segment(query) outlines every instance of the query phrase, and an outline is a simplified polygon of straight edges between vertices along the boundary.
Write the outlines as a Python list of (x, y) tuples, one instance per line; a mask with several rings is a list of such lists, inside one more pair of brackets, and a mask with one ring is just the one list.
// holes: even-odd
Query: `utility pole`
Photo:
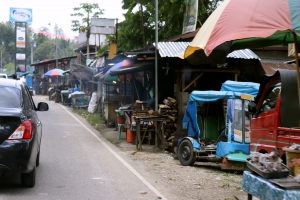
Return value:
[(55, 24), (55, 53), (56, 65), (56, 69), (58, 67), (57, 58), (57, 32), (58, 30), (57, 31), (57, 27), (58, 29), (57, 24)]
[(33, 62), (33, 51), (36, 46), (36, 42), (32, 40), (31, 41), (31, 65)]
[(3, 68), (2, 65), (2, 51), (0, 51), (1, 53), (1, 57), (0, 55), (1, 59), (1, 64), (0, 62), (1, 72)]

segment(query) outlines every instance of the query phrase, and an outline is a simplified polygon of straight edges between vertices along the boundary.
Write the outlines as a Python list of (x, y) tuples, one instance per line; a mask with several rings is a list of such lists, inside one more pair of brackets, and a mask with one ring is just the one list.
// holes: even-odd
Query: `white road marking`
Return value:
[(152, 191), (158, 196), (162, 198), (161, 199), (167, 200), (167, 198), (166, 198), (153, 186), (141, 175), (133, 168), (123, 159), (112, 149), (100, 138), (91, 130), (86, 126), (78, 119), (68, 110), (63, 106), (61, 105), (62, 108), (66, 111), (80, 124), (92, 135), (100, 142), (102, 143), (104, 147), (114, 155), (122, 164), (126, 167), (140, 180)]

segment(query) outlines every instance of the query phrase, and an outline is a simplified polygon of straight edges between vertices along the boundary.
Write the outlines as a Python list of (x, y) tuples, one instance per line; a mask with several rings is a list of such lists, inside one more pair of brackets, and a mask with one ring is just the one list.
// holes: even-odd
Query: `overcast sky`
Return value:
[[(101, 9), (104, 9), (104, 15), (99, 16), (102, 18), (118, 18), (118, 22), (125, 20), (122, 14), (126, 11), (122, 9), (122, 0), (97, 0), (93, 1), (79, 0), (72, 0), (68, 1), (62, 0), (43, 1), (9, 0), (1, 0), (0, 7), (0, 22), (4, 22), (9, 21), (9, 14), (10, 8), (28, 8), (32, 9), (32, 28), (37, 31), (39, 28), (44, 26), (49, 28), (49, 30), (53, 33), (55, 23), (59, 26), (57, 27), (62, 29), (67, 37), (73, 38), (74, 36), (78, 36), (78, 33), (71, 31), (71, 20), (75, 20), (75, 18), (70, 16), (70, 14), (74, 13), (73, 8), (75, 7), (79, 7), (80, 3), (98, 3)], [(48, 25), (50, 22), (51, 26)]]

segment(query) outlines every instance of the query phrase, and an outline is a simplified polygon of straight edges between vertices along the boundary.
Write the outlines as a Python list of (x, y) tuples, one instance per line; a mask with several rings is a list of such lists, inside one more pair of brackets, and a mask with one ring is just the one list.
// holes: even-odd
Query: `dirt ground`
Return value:
[(220, 170), (220, 165), (216, 163), (200, 162), (196, 162), (194, 166), (182, 166), (178, 160), (174, 158), (172, 153), (168, 151), (162, 151), (162, 149), (158, 149), (153, 145), (143, 145), (143, 151), (137, 151), (135, 145), (126, 141), (125, 133), (122, 132), (121, 139), (117, 140), (117, 131), (114, 129), (106, 129), (101, 130), (100, 132), (106, 139), (117, 146), (125, 154), (137, 163), (145, 172), (143, 176), (164, 195), (167, 199), (178, 200), (194, 199), (201, 200), (236, 200), (234, 199), (242, 200), (247, 199), (247, 194), (243, 191), (241, 182), (242, 180), (242, 172), (229, 172)]

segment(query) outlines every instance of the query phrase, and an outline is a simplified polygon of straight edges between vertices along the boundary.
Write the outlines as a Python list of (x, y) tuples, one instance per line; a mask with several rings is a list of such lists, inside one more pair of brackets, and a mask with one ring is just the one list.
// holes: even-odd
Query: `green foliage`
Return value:
[(6, 70), (6, 74), (11, 75), (9, 74), (14, 74), (15, 72), (15, 64), (11, 63), (7, 63), (9, 64), (4, 65), (4, 67)]
[[(118, 49), (122, 51), (135, 50), (151, 46), (155, 41), (155, 1), (141, 0), (138, 1), (134, 0), (123, 0), (123, 4), (122, 8), (127, 10), (124, 21), (118, 24)], [(158, 41), (163, 41), (177, 35), (182, 34), (183, 22), (184, 14), (186, 10), (186, 5), (189, 0), (166, 0), (158, 2), (158, 20), (157, 24), (158, 28)], [(198, 4), (198, 19), (197, 28), (202, 26), (202, 25), (214, 9), (216, 8), (218, 0), (200, 0)]]
[(98, 113), (90, 113), (85, 109), (76, 109), (72, 111), (80, 115), (87, 120), (87, 122), (95, 128), (97, 129), (99, 128), (99, 124), (103, 124), (105, 120), (104, 117), (100, 117), (100, 114)]
[(14, 40), (15, 42), (15, 36), (14, 23), (7, 21), (9, 22), (1, 22), (0, 25), (0, 51), (2, 51), (2, 65), (4, 66), (11, 62), (14, 62), (15, 58), (15, 56), (13, 56), (15, 52), (15, 45)]
[(105, 9), (100, 9), (99, 5), (96, 3), (91, 3), (93, 4), (87, 3), (80, 3), (80, 6), (78, 7), (73, 8), (74, 13), (69, 16), (80, 18), (81, 21), (77, 20), (72, 20), (71, 23), (72, 23), (71, 28), (72, 31), (79, 31), (81, 27), (85, 27), (84, 28), (87, 32), (87, 38), (91, 37), (90, 36), (90, 26), (91, 18), (99, 18), (99, 16), (103, 14), (104, 10)]

